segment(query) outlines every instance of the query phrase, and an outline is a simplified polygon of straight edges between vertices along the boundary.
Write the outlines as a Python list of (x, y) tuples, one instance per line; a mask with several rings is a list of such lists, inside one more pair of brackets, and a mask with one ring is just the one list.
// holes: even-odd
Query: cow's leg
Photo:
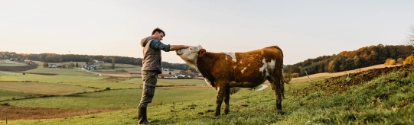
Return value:
[(272, 88), (274, 92), (274, 94), (276, 98), (276, 108), (278, 111), (278, 113), (282, 113), (282, 98), (283, 94), (281, 93), (283, 93), (282, 88), (283, 90), (283, 86), (281, 86), (280, 81), (282, 79), (279, 79), (275, 77), (271, 78), (268, 79), (271, 84)]
[[(220, 115), (221, 105), (222, 104), (225, 93), (225, 88), (223, 88), (220, 86), (219, 86), (216, 88), (218, 92), (216, 102), (216, 107), (215, 116), (219, 116)], [(218, 85), (220, 85), (219, 83)]]
[(227, 86), (223, 88), (225, 90), (224, 95), (225, 93), (224, 97), (225, 107), (225, 111), (224, 109), (225, 114), (228, 114), (230, 109), (229, 101), (230, 99), (230, 87)]

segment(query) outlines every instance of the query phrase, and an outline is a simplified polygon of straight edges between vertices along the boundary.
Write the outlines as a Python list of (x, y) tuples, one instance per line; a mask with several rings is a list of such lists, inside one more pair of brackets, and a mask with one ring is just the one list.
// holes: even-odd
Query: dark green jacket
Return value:
[(155, 71), (160, 74), (162, 71), (161, 60), (162, 62), (161, 54), (161, 50), (168, 52), (170, 49), (170, 45), (168, 44), (164, 44), (153, 36), (149, 36), (141, 40), (141, 45), (143, 48), (142, 71)]

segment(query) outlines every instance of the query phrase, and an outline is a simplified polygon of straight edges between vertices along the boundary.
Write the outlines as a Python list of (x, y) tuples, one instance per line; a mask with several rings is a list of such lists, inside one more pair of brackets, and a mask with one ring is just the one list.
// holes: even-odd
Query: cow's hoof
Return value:
[(277, 110), (277, 114), (282, 115), (286, 114), (285, 113), (285, 112), (279, 110), (278, 112)]

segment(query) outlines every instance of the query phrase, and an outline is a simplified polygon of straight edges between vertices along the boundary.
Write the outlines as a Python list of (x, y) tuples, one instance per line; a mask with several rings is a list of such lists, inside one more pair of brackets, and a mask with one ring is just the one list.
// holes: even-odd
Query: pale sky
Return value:
[[(257, 49), (268, 46), (277, 45), (284, 51), (284, 64), (294, 64), (310, 58), (315, 58), (319, 56), (336, 54), (342, 51), (350, 51), (366, 46), (382, 44), (387, 45), (393, 45), (406, 44), (408, 34), (414, 25), (414, 0), (285, 0), (151, 0), (4, 0), (0, 0), (0, 51), (5, 51), (21, 53), (47, 53), (70, 54), (105, 55), (125, 56), (142, 58), (142, 48), (139, 43), (141, 39), (150, 35), (154, 28), (159, 27), (166, 32), (166, 36), (162, 42), (168, 44), (201, 45), (208, 51), (215, 52), (242, 52)], [(173, 52), (163, 52), (163, 61), (175, 63), (185, 63)]]

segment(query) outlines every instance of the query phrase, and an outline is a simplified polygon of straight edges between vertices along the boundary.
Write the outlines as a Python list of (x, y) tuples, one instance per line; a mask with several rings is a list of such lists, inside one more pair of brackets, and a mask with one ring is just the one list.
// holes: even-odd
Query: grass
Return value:
[[(1, 72), (0, 70), (0, 81), (27, 81), (36, 82), (49, 83), (62, 84), (80, 86), (87, 87), (91, 87), (101, 89), (109, 88), (113, 89), (130, 88), (139, 88), (140, 86), (135, 84), (125, 83), (121, 83), (103, 80), (109, 76), (99, 76), (94, 74), (81, 72), (77, 72), (76, 70), (81, 70), (79, 69), (58, 69), (52, 68), (53, 71), (49, 71), (47, 72), (45, 71), (40, 73), (56, 73), (68, 71), (66, 72), (73, 72), (71, 73), (64, 73), (56, 75), (46, 75), (30, 74), (22, 75), (21, 73), (5, 72)], [(60, 70), (66, 70), (64, 71), (58, 71)], [(43, 70), (45, 69), (40, 69)]]
[[(11, 105), (16, 106), (42, 107), (49, 108), (77, 109), (84, 109), (86, 110), (91, 109), (114, 108), (132, 108), (136, 107), (139, 103), (140, 98), (142, 93), (141, 89), (126, 89), (122, 90), (113, 90), (100, 92), (80, 94), (74, 95), (62, 96), (43, 98), (38, 98), (22, 100), (16, 100), (7, 102)], [(174, 103), (191, 101), (195, 98), (203, 97), (208, 98), (214, 98), (213, 94), (214, 96), (215, 91), (210, 89), (187, 88), (167, 89), (157, 88), (156, 90), (155, 97), (150, 105), (164, 105)]]
[(17, 92), (13, 91), (5, 90), (0, 89), (0, 101), (9, 100), (24, 98), (31, 95), (33, 94), (27, 93)]
[[(196, 125), (213, 124), (237, 125), (288, 124), (414, 124), (414, 74), (404, 75), (403, 71), (394, 71), (393, 73), (381, 76), (365, 83), (353, 86), (346, 90), (332, 93), (336, 88), (324, 90), (320, 89), (310, 89), (306, 94), (297, 92), (316, 84), (330, 84), (323, 82), (325, 78), (312, 79), (311, 84), (308, 80), (295, 81), (285, 86), (286, 97), (283, 101), (284, 116), (275, 112), (275, 98), (271, 89), (266, 89), (262, 91), (252, 91), (248, 89), (242, 89), (235, 94), (231, 95), (230, 104), (230, 114), (214, 117), (215, 102), (216, 91), (212, 88), (171, 88), (167, 89), (157, 88), (155, 97), (148, 110), (149, 119), (152, 123), (159, 124)], [(25, 106), (59, 108), (78, 109), (123, 108), (122, 110), (111, 112), (63, 118), (35, 120), (19, 120), (9, 121), (10, 124), (77, 124), (81, 125), (88, 124), (137, 124), (137, 112), (135, 107), (138, 105), (141, 89), (121, 89), (101, 92), (82, 94), (74, 96), (66, 96), (9, 101), (9, 104), (17, 106)], [(164, 81), (160, 79), (159, 84), (170, 84), (168, 85), (194, 83), (201, 86), (201, 81), (186, 81), (182, 80), (172, 81)], [(141, 79), (131, 79), (120, 82), (126, 84), (130, 82), (138, 81)], [(3, 119), (0, 124), (4, 123)]]
[(27, 66), (27, 64), (22, 62), (18, 62), (7, 60), (0, 60), (0, 66)]
[(39, 65), (37, 69), (30, 70), (25, 72), (30, 73), (45, 73), (49, 74), (64, 75), (91, 75), (98, 76), (92, 73), (89, 73), (84, 71), (79, 68), (49, 68), (40, 66)]
[(89, 88), (85, 87), (68, 85), (60, 84), (43, 83), (35, 82), (0, 82), (0, 87), (2, 90), (6, 90), (18, 92), (27, 93), (37, 94), (48, 95), (63, 95), (75, 93), (86, 92), (90, 92), (98, 89)]
[(103, 66), (102, 67), (105, 69), (99, 70), (97, 71), (140, 71), (141, 69), (141, 67), (136, 65), (126, 64), (115, 64), (115, 69), (112, 69), (112, 64), (110, 63), (105, 63), (101, 65)]

